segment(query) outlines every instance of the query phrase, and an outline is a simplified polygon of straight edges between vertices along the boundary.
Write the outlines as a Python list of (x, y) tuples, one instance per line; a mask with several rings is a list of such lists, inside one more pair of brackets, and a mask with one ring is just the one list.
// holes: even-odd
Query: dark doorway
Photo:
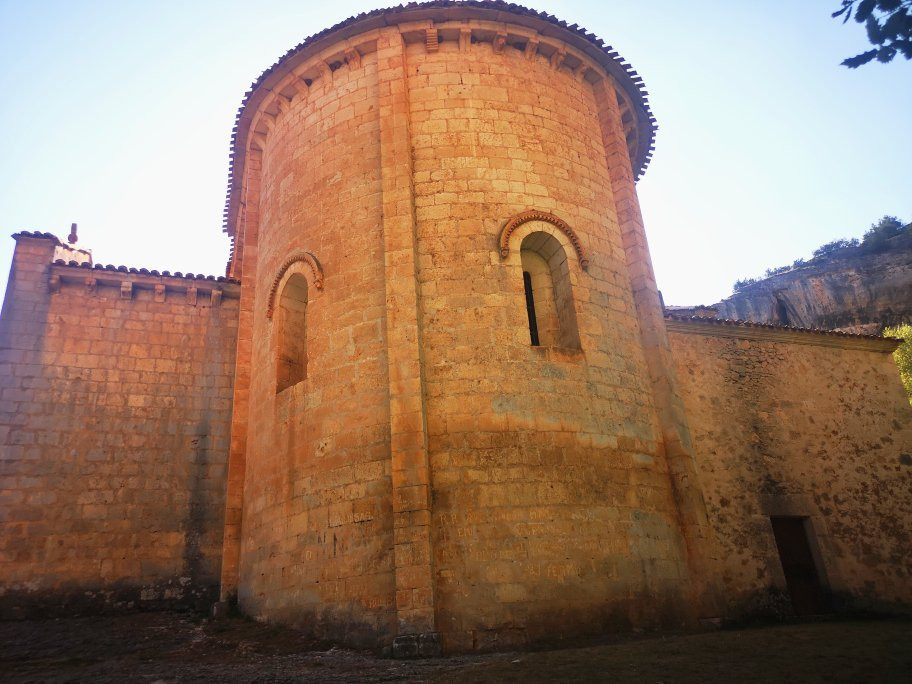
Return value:
[(827, 612), (827, 604), (826, 597), (808, 537), (808, 519), (801, 517), (770, 517), (781, 563), (795, 613), (800, 616), (816, 615)]

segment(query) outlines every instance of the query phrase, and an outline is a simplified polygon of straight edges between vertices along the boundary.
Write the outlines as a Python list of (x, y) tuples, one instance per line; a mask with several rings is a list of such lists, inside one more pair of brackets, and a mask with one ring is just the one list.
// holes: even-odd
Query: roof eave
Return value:
[(631, 160), (635, 179), (639, 179), (645, 171), (652, 154), (657, 126), (650, 109), (645, 85), (635, 70), (610, 46), (597, 37), (574, 24), (570, 25), (552, 15), (498, 0), (434, 0), (423, 3), (412, 3), (356, 15), (307, 38), (289, 51), (261, 74), (246, 93), (238, 112), (232, 134), (231, 150), (229, 156), (229, 180), (222, 229), (234, 239), (240, 206), (241, 185), (244, 174), (249, 126), (256, 108), (276, 84), (290, 72), (289, 62), (302, 60), (332, 44), (375, 29), (427, 18), (447, 20), (474, 18), (528, 26), (544, 36), (563, 40), (601, 65), (628, 94), (636, 112), (640, 134), (635, 159)]

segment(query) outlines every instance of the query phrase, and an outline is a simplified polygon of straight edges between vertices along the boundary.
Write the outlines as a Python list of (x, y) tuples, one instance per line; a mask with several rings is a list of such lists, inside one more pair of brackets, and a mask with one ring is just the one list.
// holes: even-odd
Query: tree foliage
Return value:
[(744, 278), (746, 279), (737, 280), (733, 285), (733, 290), (735, 293), (739, 292), (748, 287), (758, 282), (758, 280), (754, 278)]
[(856, 237), (850, 240), (844, 239), (834, 240), (821, 246), (814, 250), (812, 254), (814, 258), (830, 256), (838, 252), (855, 247), (859, 246), (859, 241)]
[(877, 223), (871, 225), (870, 229), (864, 234), (862, 241), (863, 252), (875, 252), (882, 251), (889, 247), (889, 240), (900, 235), (904, 232), (904, 227), (902, 222), (897, 217), (884, 215)]
[(884, 328), (884, 337), (889, 337), (902, 338), (904, 341), (897, 349), (894, 353), (894, 359), (899, 370), (901, 380), (912, 405), (912, 325), (907, 323), (896, 326)]
[(848, 22), (853, 15), (856, 22), (865, 24), (868, 40), (874, 48), (842, 61), (842, 65), (851, 68), (856, 68), (875, 59), (883, 63), (890, 62), (897, 54), (901, 54), (907, 59), (912, 59), (912, 0), (841, 0), (842, 7), (831, 15), (835, 17), (843, 16), (843, 23)]
[(788, 265), (778, 267), (770, 268), (766, 269), (765, 273), (765, 277), (770, 277), (787, 272), (792, 270), (792, 266)]
[[(896, 249), (907, 249), (912, 243), (912, 223), (906, 225), (896, 216), (885, 215), (868, 229), (861, 240), (856, 238), (848, 239), (836, 239), (815, 249), (811, 260), (797, 259), (790, 265), (766, 269), (763, 278), (746, 278), (736, 281), (733, 286), (734, 293), (738, 293), (763, 279), (791, 271), (806, 265), (824, 263), (836, 258), (851, 257), (860, 254), (868, 254)], [(900, 236), (905, 236), (898, 242), (892, 239)]]

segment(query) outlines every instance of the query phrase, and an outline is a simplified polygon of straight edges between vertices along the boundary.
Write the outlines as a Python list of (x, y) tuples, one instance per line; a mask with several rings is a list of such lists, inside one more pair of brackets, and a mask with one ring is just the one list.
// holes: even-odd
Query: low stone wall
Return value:
[(695, 442), (701, 483), (721, 551), (719, 566), (730, 617), (792, 612), (770, 517), (804, 518), (820, 577), (833, 609), (856, 609), (895, 612), (912, 608), (912, 565), (907, 554), (912, 541), (912, 413), (891, 356), (894, 344), (887, 340), (709, 321), (668, 321), (670, 341)]
[(19, 233), (0, 327), (0, 617), (184, 605), (205, 605), (217, 597), (224, 510), (224, 498), (237, 318), (237, 285), (232, 282), (93, 268), (52, 262), (61, 246), (53, 236)]

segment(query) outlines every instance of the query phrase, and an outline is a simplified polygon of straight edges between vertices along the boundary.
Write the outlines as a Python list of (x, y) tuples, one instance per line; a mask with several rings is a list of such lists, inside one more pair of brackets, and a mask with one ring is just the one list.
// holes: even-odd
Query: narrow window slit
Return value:
[(554, 236), (544, 232), (536, 231), (525, 237), (520, 246), (520, 253), (523, 276), (523, 285), (532, 346), (553, 347), (580, 350), (580, 341), (574, 306), (568, 258), (564, 248)]
[(523, 278), (526, 304), (531, 342), (531, 345), (536, 346), (540, 345), (536, 318), (534, 298), (532, 286), (531, 274), (527, 271), (523, 271)]

